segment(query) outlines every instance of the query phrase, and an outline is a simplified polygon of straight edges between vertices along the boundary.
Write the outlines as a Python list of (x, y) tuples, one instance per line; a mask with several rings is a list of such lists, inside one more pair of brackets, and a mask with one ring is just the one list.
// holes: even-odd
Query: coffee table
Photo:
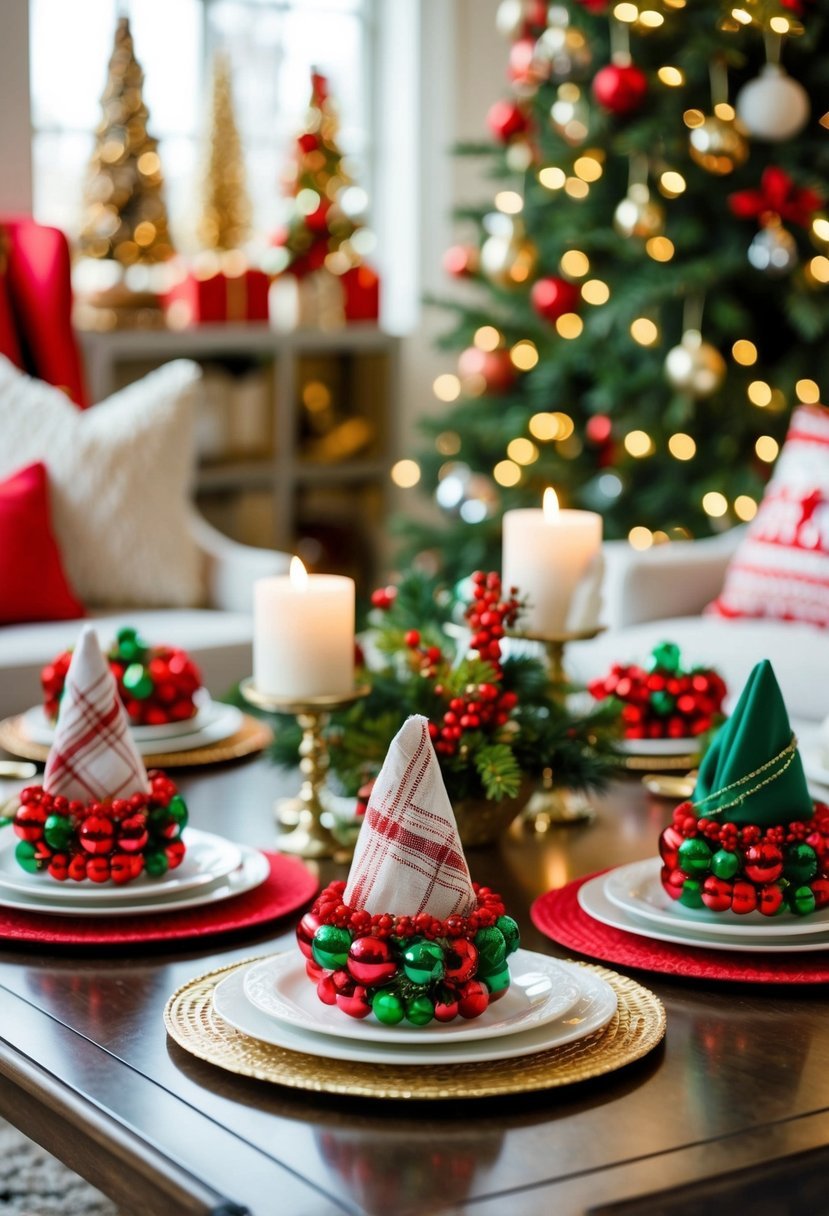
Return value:
[[(618, 1200), (673, 1188), (683, 1197), (727, 1173), (725, 1195), (759, 1180), (767, 1197), (788, 1173), (801, 1177), (811, 1159), (794, 1157), (829, 1144), (829, 998), (825, 991), (699, 983), (648, 975), (639, 976), (667, 1005), (668, 1033), (664, 1045), (634, 1066), (581, 1085), (502, 1100), (421, 1104), (345, 1100), (316, 1096), (226, 1074), (186, 1054), (166, 1038), (161, 1013), (171, 992), (199, 973), (292, 944), (291, 926), (283, 923), (222, 947), (137, 950), (129, 954), (38, 951), (3, 946), (0, 952), (0, 1113), (119, 1202), (125, 1212), (323, 1216), (328, 1213), (414, 1214), (462, 1211), (490, 1216), (615, 1210)], [(533, 897), (578, 875), (648, 856), (671, 808), (648, 797), (635, 780), (624, 780), (598, 799), (595, 824), (553, 830), (542, 838), (510, 833), (498, 848), (469, 852), (473, 877), (498, 887), (522, 923), (525, 946), (554, 955), (564, 954), (532, 928), (526, 912)], [(195, 825), (253, 845), (273, 843), (272, 799), (295, 785), (261, 758), (180, 777)], [(651, 1207), (639, 1202), (621, 1211), (669, 1213), (670, 1196), (661, 1195)], [(319, 867), (323, 883), (343, 871), (328, 863)]]

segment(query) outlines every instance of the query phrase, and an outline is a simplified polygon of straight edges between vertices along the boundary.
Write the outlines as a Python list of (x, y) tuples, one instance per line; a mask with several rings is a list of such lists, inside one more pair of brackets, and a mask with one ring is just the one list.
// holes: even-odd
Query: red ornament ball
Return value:
[(503, 143), (507, 143), (518, 135), (527, 132), (529, 124), (527, 117), (520, 107), (513, 101), (499, 100), (490, 107), (487, 116), (487, 125), (492, 134)]
[(452, 942), (447, 952), (445, 976), (447, 981), (456, 984), (461, 984), (473, 978), (476, 972), (478, 963), (478, 951), (474, 944), (466, 938), (458, 938)]
[(398, 968), (388, 940), (369, 936), (355, 938), (350, 947), (347, 962), (348, 971), (359, 984), (368, 985), (380, 985), (392, 979), (397, 972)]
[(489, 1002), (489, 993), (485, 984), (480, 981), (472, 979), (458, 988), (458, 1012), (463, 1018), (471, 1019), (479, 1016), (487, 1009)]
[(479, 262), (479, 252), (476, 246), (468, 245), (452, 245), (445, 251), (443, 258), (443, 267), (446, 272), (456, 278), (469, 277), (477, 273)]
[(478, 395), (485, 393), (500, 394), (509, 390), (514, 382), (516, 373), (507, 350), (502, 348), (491, 351), (483, 351), (476, 347), (469, 347), (460, 354), (458, 362), (458, 371), (465, 391)]
[(536, 281), (531, 290), (531, 302), (534, 309), (543, 319), (553, 323), (565, 314), (576, 311), (580, 301), (579, 287), (567, 280), (551, 276)]
[(593, 94), (598, 104), (610, 113), (618, 117), (625, 117), (637, 111), (642, 106), (648, 91), (647, 77), (643, 71), (631, 63), (611, 63), (600, 69), (593, 81)]
[(581, 7), (592, 14), (600, 14), (606, 12), (609, 6), (609, 0), (577, 0)]

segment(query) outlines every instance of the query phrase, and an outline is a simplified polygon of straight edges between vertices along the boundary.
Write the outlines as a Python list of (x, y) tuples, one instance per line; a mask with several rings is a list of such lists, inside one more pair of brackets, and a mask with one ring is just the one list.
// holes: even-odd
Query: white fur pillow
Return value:
[(79, 411), (59, 389), (29, 378), (0, 356), (0, 478), (38, 459), (47, 465), (54, 528), (69, 580), (81, 600), (88, 606), (191, 606), (201, 599), (200, 556), (188, 526), (189, 494), (194, 458), (194, 396), (201, 369), (189, 361), (172, 362), (86, 411)]

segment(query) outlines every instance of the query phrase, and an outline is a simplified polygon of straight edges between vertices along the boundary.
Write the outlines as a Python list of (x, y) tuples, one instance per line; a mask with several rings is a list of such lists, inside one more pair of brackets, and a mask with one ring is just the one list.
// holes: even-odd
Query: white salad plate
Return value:
[(509, 1035), (538, 1027), (563, 1016), (580, 998), (580, 990), (571, 972), (560, 961), (519, 949), (509, 959), (511, 982), (508, 992), (477, 1018), (469, 1020), (460, 1018), (448, 1023), (433, 1022), (421, 1028), (405, 1022), (393, 1027), (380, 1023), (371, 1015), (364, 1019), (352, 1019), (337, 1008), (322, 1003), (306, 973), (304, 957), (296, 953), (275, 955), (251, 966), (245, 973), (244, 989), (247, 1000), (260, 1012), (281, 1023), (328, 1036), (378, 1043), (466, 1042)]
[(605, 892), (607, 875), (600, 875), (582, 884), (578, 892), (578, 902), (583, 911), (602, 924), (652, 940), (725, 952), (756, 953), (797, 953), (829, 950), (829, 936), (782, 941), (778, 938), (750, 939), (733, 936), (712, 937), (698, 933), (694, 924), (680, 922), (667, 928), (641, 920), (629, 914), (608, 898)]
[[(189, 750), (222, 741), (242, 728), (243, 712), (234, 706), (211, 700), (208, 696), (200, 706), (196, 717), (184, 721), (157, 726), (130, 726), (130, 732), (140, 754), (146, 756)], [(29, 709), (23, 716), (22, 727), (30, 741), (49, 747), (54, 740), (54, 728), (40, 705)]]
[(690, 927), (698, 937), (725, 937), (763, 940), (786, 939), (817, 935), (829, 932), (829, 908), (822, 909), (802, 918), (788, 911), (771, 918), (757, 912), (740, 915), (732, 912), (716, 913), (706, 908), (696, 909), (687, 908), (667, 895), (660, 881), (661, 860), (657, 857), (615, 868), (605, 876), (604, 890), (608, 899), (633, 917), (667, 928), (682, 928), (686, 933)]
[(690, 737), (683, 738), (639, 739), (629, 739), (625, 738), (618, 740), (616, 746), (623, 753), (632, 756), (657, 757), (662, 756), (667, 757), (694, 754), (699, 750), (700, 742), (698, 738)]
[[(556, 962), (558, 972), (576, 987), (578, 995), (574, 1003), (554, 1020), (495, 1039), (485, 1033), (477, 1039), (461, 1041), (447, 1033), (455, 1023), (412, 1028), (400, 1035), (401, 1027), (387, 1028), (373, 1021), (373, 1029), (398, 1031), (396, 1038), (379, 1041), (367, 1035), (359, 1041), (318, 1033), (275, 1020), (253, 1006), (245, 994), (245, 981), (250, 968), (236, 970), (218, 984), (213, 993), (214, 1009), (222, 1019), (243, 1033), (271, 1045), (328, 1059), (391, 1065), (458, 1064), (519, 1057), (563, 1045), (584, 1037), (604, 1027), (617, 1011), (617, 997), (612, 987), (593, 972), (574, 963)], [(524, 951), (529, 967), (539, 971), (551, 959)], [(323, 1007), (303, 969), (302, 978), (313, 1000)], [(504, 1004), (505, 996), (494, 1008)], [(347, 1016), (337, 1011), (340, 1019)]]
[(267, 857), (258, 850), (239, 845), (240, 862), (235, 869), (203, 887), (172, 893), (160, 898), (140, 898), (132, 902), (105, 903), (57, 902), (49, 900), (38, 894), (30, 896), (14, 891), (0, 889), (0, 906), (26, 912), (44, 913), (63, 917), (88, 918), (105, 918), (135, 916), (147, 916), (217, 903), (256, 888), (269, 876), (270, 869)]
[(154, 879), (144, 874), (124, 885), (110, 883), (96, 884), (86, 881), (77, 883), (70, 879), (60, 883), (44, 871), (32, 874), (22, 869), (15, 859), (15, 849), (19, 841), (12, 827), (0, 832), (0, 894), (14, 893), (56, 904), (104, 904), (108, 906), (150, 900), (155, 901), (190, 892), (224, 877), (239, 866), (241, 859), (239, 846), (219, 836), (187, 827), (183, 833), (186, 852), (182, 863), (163, 877)]

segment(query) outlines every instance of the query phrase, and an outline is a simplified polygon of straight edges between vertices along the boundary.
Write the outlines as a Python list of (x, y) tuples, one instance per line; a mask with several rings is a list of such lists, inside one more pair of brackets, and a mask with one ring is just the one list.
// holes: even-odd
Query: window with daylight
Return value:
[(281, 223), (283, 179), (290, 166), (293, 137), (302, 123), (310, 95), (311, 66), (327, 75), (340, 120), (339, 143), (348, 156), (353, 176), (372, 193), (372, 0), (71, 0), (30, 0), (30, 24), (34, 215), (75, 235), (80, 228), (84, 180), (101, 111), (100, 104), (118, 16), (129, 16), (136, 56), (144, 72), (144, 100), (150, 112), (148, 131), (157, 138), (174, 243), (182, 251), (193, 250), (204, 164), (210, 66), (214, 51), (222, 49), (230, 58), (236, 116), (245, 152), (247, 179), (257, 237), (266, 237)]

